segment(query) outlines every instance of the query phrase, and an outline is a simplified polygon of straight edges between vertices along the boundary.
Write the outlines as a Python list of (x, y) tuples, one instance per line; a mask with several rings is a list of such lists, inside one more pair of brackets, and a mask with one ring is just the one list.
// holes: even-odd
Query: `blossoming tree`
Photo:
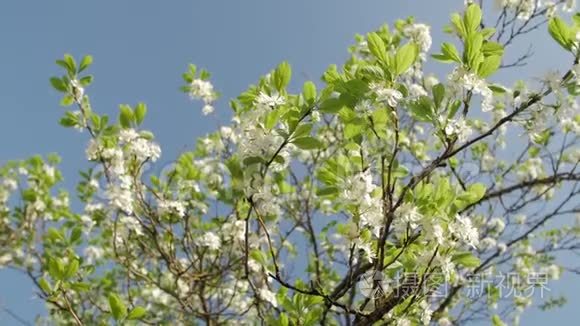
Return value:
[[(60, 124), (84, 131), (88, 138), (87, 158), (95, 167), (83, 172), (74, 200), (82, 203), (82, 211), (71, 208), (69, 192), (57, 188), (61, 178), (55, 155), (6, 164), (0, 170), (0, 265), (18, 269), (30, 276), (49, 311), (47, 323), (84, 325), (121, 324), (227, 324), (231, 323), (291, 325), (460, 324), (483, 318), (497, 325), (516, 320), (535, 298), (545, 308), (563, 304), (563, 299), (525, 295), (540, 284), (537, 275), (556, 280), (564, 270), (579, 271), (558, 256), (558, 252), (579, 252), (579, 202), (580, 116), (576, 100), (579, 93), (580, 13), (567, 20), (556, 16), (575, 7), (572, 1), (497, 0), (499, 10), (483, 16), (479, 5), (467, 3), (463, 12), (451, 14), (448, 40), (431, 53), (430, 27), (409, 18), (357, 38), (347, 62), (342, 67), (329, 66), (318, 85), (308, 80), (297, 93), (288, 89), (292, 68), (284, 62), (231, 102), (232, 123), (200, 139), (195, 150), (181, 154), (161, 175), (143, 177), (145, 166), (159, 159), (161, 152), (151, 132), (138, 128), (147, 114), (146, 104), (122, 105), (116, 122), (92, 110), (86, 90), (93, 78), (85, 73), (93, 59), (88, 55), (77, 63), (69, 54), (57, 62), (65, 76), (51, 78), (52, 87), (63, 93), (62, 106), (75, 108), (65, 113)], [(499, 69), (516, 69), (530, 58), (526, 53), (513, 63), (503, 59), (513, 40), (534, 30), (545, 30), (570, 56), (569, 71), (539, 80), (503, 86), (488, 79)], [(208, 72), (189, 65), (183, 90), (204, 103), (203, 113), (212, 114), (216, 97)], [(509, 274), (502, 285), (513, 290), (508, 296), (496, 282), (486, 282), (478, 296), (466, 291), (482, 278)], [(423, 73), (427, 60), (439, 60), (452, 71), (440, 79)]]

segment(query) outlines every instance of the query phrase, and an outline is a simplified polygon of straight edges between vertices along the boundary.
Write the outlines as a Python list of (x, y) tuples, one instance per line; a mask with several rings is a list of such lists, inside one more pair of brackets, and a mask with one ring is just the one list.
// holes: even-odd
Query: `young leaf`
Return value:
[(304, 83), (303, 88), (303, 94), (305, 101), (309, 104), (311, 104), (315, 102), (317, 90), (316, 92), (316, 86), (312, 81), (308, 81)]
[(467, 63), (469, 67), (475, 70), (479, 65), (483, 58), (483, 53), (482, 55), (481, 50), (483, 43), (483, 38), (481, 34), (477, 33), (468, 37), (466, 41), (465, 54), (464, 52), (465, 58), (465, 63)]
[(403, 46), (397, 50), (395, 57), (395, 75), (399, 75), (403, 73), (410, 68), (415, 61), (418, 55), (418, 50), (416, 45), (412, 43), (408, 43)]
[(321, 148), (323, 145), (320, 141), (314, 138), (310, 137), (302, 137), (295, 139), (291, 142), (296, 146), (301, 149), (307, 150), (312, 149)]
[(458, 63), (462, 63), (461, 57), (459, 53), (454, 44), (450, 43), (444, 42), (441, 47), (442, 53), (449, 58), (454, 61)]
[(39, 285), (42, 290), (47, 294), (48, 294), (52, 293), (52, 289), (49, 282), (44, 278), (40, 278), (42, 279), (39, 279)]
[(372, 32), (367, 35), (367, 40), (369, 51), (378, 59), (382, 62), (385, 63), (387, 62), (386, 55), (386, 46), (384, 42), (378, 34), (374, 32)]
[(496, 55), (492, 55), (485, 58), (483, 62), (480, 65), (478, 69), (478, 75), (484, 78), (490, 76), (497, 71), (501, 64), (501, 57)]
[(135, 308), (130, 311), (127, 317), (128, 320), (137, 320), (142, 318), (146, 315), (147, 311), (144, 307), (138, 306), (135, 307)]
[(432, 91), (434, 102), (436, 108), (440, 107), (441, 104), (445, 96), (445, 88), (443, 84), (440, 83), (433, 86)]
[(65, 279), (69, 279), (73, 277), (77, 272), (79, 267), (79, 262), (77, 259), (73, 259), (71, 263), (68, 265), (63, 278)]
[(446, 63), (450, 63), (454, 61), (451, 58), (444, 54), (432, 54), (431, 57), (436, 60), (442, 62)]
[(134, 111), (135, 119), (136, 123), (139, 125), (142, 123), (146, 115), (147, 111), (147, 106), (143, 103), (141, 102), (137, 104), (137, 105), (135, 108), (135, 113)]
[(411, 111), (415, 117), (420, 121), (427, 122), (432, 122), (434, 119), (433, 108), (433, 104), (430, 98), (426, 96), (421, 96), (419, 99), (411, 103), (410, 107)]
[(341, 100), (337, 98), (330, 98), (325, 101), (321, 103), (319, 107), (319, 111), (325, 113), (337, 113), (344, 106), (344, 102)]
[(108, 297), (109, 305), (113, 318), (117, 321), (121, 320), (125, 317), (127, 313), (127, 309), (125, 305), (122, 300), (117, 294), (111, 293)]
[(472, 3), (468, 7), (465, 13), (464, 19), (464, 23), (468, 34), (475, 32), (479, 26), (481, 22), (482, 17), (482, 13), (480, 8), (477, 4)]
[(50, 82), (53, 87), (54, 88), (59, 91), (62, 92), (67, 92), (67, 86), (63, 81), (62, 79), (56, 77), (52, 77), (51, 79), (50, 77)]
[(282, 62), (276, 69), (273, 74), (273, 80), (275, 88), (279, 91), (282, 91), (289, 83), (291, 78), (291, 74), (292, 74), (290, 65), (286, 62)]
[(466, 34), (466, 29), (463, 20), (459, 14), (454, 12), (451, 16), (451, 20), (452, 26), (454, 30), (461, 38), (465, 38)]
[(64, 107), (67, 107), (73, 104), (74, 104), (74, 98), (71, 96), (67, 95), (63, 97), (60, 102), (60, 105)]
[(79, 80), (79, 81), (82, 86), (85, 87), (91, 84), (93, 80), (93, 76), (92, 75), (88, 75), (83, 77)]
[(72, 75), (74, 75), (76, 72), (76, 63), (73, 57), (69, 54), (65, 54), (64, 57), (64, 62), (66, 63), (68, 72)]
[(461, 265), (465, 267), (476, 267), (480, 265), (480, 260), (470, 252), (462, 252), (453, 255), (452, 260), (455, 264)]
[(127, 105), (120, 105), (120, 110), (119, 119), (120, 123), (123, 128), (130, 128), (132, 123), (134, 120), (134, 115), (132, 109)]
[(570, 50), (572, 45), (572, 32), (569, 26), (562, 19), (558, 17), (553, 17), (549, 22), (548, 26), (548, 30), (553, 39), (564, 48), (567, 50)]
[(90, 66), (93, 62), (93, 57), (89, 55), (85, 56), (84, 56), (79, 66), (79, 72), (81, 72)]
[(487, 27), (489, 28), (484, 28), (481, 32), (484, 39), (488, 39), (495, 34), (496, 30), (497, 29), (493, 28)]
[(504, 49), (502, 45), (496, 42), (488, 41), (486, 41), (482, 46), (481, 50), (484, 55), (484, 56), (488, 56), (495, 55), (502, 56), (504, 51)]

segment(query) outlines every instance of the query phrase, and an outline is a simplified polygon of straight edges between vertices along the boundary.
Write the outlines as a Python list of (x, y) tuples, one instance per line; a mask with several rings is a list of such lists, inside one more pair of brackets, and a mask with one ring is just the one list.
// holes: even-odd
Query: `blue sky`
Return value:
[[(84, 157), (86, 135), (61, 128), (57, 123), (64, 110), (58, 106), (59, 96), (49, 85), (48, 78), (60, 72), (53, 61), (68, 52), (78, 57), (89, 53), (96, 59), (91, 71), (95, 76), (95, 82), (88, 90), (95, 110), (116, 117), (118, 104), (145, 101), (149, 107), (149, 115), (143, 127), (154, 131), (163, 149), (161, 162), (167, 163), (181, 151), (192, 148), (196, 138), (213, 129), (229, 117), (228, 99), (234, 97), (281, 61), (288, 60), (293, 66), (293, 84), (295, 88), (307, 79), (316, 80), (330, 63), (342, 63), (355, 33), (365, 33), (385, 23), (411, 15), (433, 26), (434, 50), (448, 37), (440, 32), (452, 10), (461, 10), (463, 0), (363, 1), (333, 0), (297, 0), (203, 1), (105, 0), (95, 1), (59, 0), (50, 1), (9, 0), (0, 2), (0, 108), (0, 163), (10, 159), (22, 159), (34, 154), (59, 153), (63, 159), (62, 167), (68, 189), (74, 189), (78, 168), (87, 166)], [(201, 103), (193, 102), (178, 91), (182, 73), (190, 62), (212, 71), (212, 82), (224, 96), (217, 106), (217, 117), (208, 118), (201, 115)], [(0, 304), (8, 307), (31, 322), (43, 309), (43, 304), (33, 297), (32, 284), (23, 276), (8, 270), (0, 270)], [(533, 312), (523, 319), (523, 325), (542, 325), (549, 321), (570, 323), (580, 302), (578, 280), (566, 275), (563, 282), (552, 287), (554, 292), (569, 294), (570, 301), (567, 307), (550, 313)], [(561, 68), (567, 62), (544, 30), (534, 35), (543, 41), (534, 48), (536, 55), (524, 72), (525, 76), (537, 75), (549, 68)], [(498, 75), (501, 81), (511, 81), (523, 75), (508, 71)], [(0, 310), (0, 325), (13, 325), (15, 321)], [(515, 45), (524, 52), (531, 39)], [(429, 69), (434, 72), (442, 71), (442, 65), (432, 65)], [(512, 52), (513, 58), (521, 52)]]

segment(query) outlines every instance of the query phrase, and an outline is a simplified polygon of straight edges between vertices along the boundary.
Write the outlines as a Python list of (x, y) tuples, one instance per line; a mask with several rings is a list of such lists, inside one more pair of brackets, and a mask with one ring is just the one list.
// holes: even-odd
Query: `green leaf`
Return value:
[(53, 87), (54, 88), (58, 91), (63, 92), (67, 92), (67, 86), (62, 79), (56, 77), (52, 77), (51, 79), (50, 77), (50, 82)]
[(369, 51), (378, 59), (383, 63), (387, 63), (386, 52), (386, 46), (384, 42), (380, 36), (376, 33), (372, 32), (367, 35), (367, 40)]
[(92, 288), (90, 284), (81, 282), (72, 282), (74, 283), (70, 283), (71, 288), (76, 291), (82, 292), (86, 292), (90, 290)]
[(468, 191), (470, 195), (470, 199), (475, 202), (475, 201), (479, 201), (485, 194), (487, 189), (486, 186), (482, 183), (476, 183), (469, 186), (467, 191)]
[(71, 75), (74, 75), (76, 72), (76, 63), (73, 57), (69, 54), (65, 54), (64, 57), (64, 62), (66, 63), (68, 70)]
[(347, 123), (344, 127), (344, 135), (346, 139), (351, 139), (361, 134), (365, 125), (353, 123)]
[(484, 39), (488, 39), (495, 34), (496, 30), (495, 28), (487, 27), (489, 28), (484, 28), (481, 32)]
[(464, 24), (463, 20), (459, 14), (454, 12), (451, 16), (451, 20), (452, 26), (454, 30), (461, 38), (465, 38), (466, 34), (466, 28)]
[(84, 87), (88, 86), (92, 83), (93, 79), (93, 77), (92, 75), (89, 75), (82, 77), (79, 81), (82, 86)]
[(316, 86), (312, 81), (308, 81), (304, 83), (303, 88), (303, 94), (305, 101), (309, 104), (313, 104), (316, 99), (317, 90), (316, 92)]
[(93, 57), (89, 55), (86, 56), (85, 55), (81, 61), (79, 68), (79, 72), (81, 72), (90, 66), (93, 62)]
[(64, 107), (67, 107), (73, 104), (74, 104), (74, 98), (71, 96), (67, 95), (63, 97), (60, 102), (60, 105)]
[(279, 91), (282, 91), (289, 83), (291, 78), (291, 74), (292, 74), (290, 65), (286, 62), (284, 61), (278, 66), (274, 72), (273, 76), (273, 80), (275, 88)]
[(555, 18), (550, 19), (548, 26), (548, 30), (553, 39), (565, 49), (570, 51), (573, 43), (572, 38), (572, 32), (571, 28), (567, 25), (565, 21), (558, 17), (553, 17)]
[(395, 57), (395, 72), (397, 76), (403, 73), (408, 70), (415, 61), (418, 55), (418, 50), (416, 45), (412, 43), (408, 43), (403, 46), (397, 50)]
[(147, 111), (147, 106), (143, 103), (141, 102), (137, 104), (137, 105), (135, 108), (135, 113), (134, 111), (135, 119), (137, 125), (140, 125), (143, 121), (146, 115)]
[(275, 126), (276, 126), (280, 119), (282, 113), (281, 110), (273, 110), (269, 112), (268, 113), (265, 118), (265, 123), (264, 127), (268, 130), (270, 130)]
[(473, 255), (472, 253), (468, 252), (459, 252), (461, 253), (457, 253), (452, 256), (452, 261), (457, 264), (466, 267), (471, 268), (476, 267), (480, 265), (480, 259)]
[(454, 61), (449, 57), (447, 55), (441, 54), (432, 54), (431, 57), (436, 60), (442, 62), (446, 63), (450, 63)]
[(477, 4), (471, 3), (468, 7), (465, 13), (464, 20), (464, 24), (466, 28), (468, 34), (476, 31), (479, 26), (481, 22), (482, 17), (482, 13), (480, 8)]
[(454, 102), (449, 103), (448, 110), (448, 115), (447, 117), (448, 119), (452, 119), (455, 115), (459, 108), (461, 104), (461, 101), (457, 100), (453, 101)]
[(318, 140), (314, 138), (310, 137), (301, 137), (293, 140), (292, 143), (301, 149), (306, 150), (321, 148), (323, 147), (323, 144)]
[(124, 303), (120, 297), (116, 294), (112, 293), (108, 296), (109, 305), (113, 318), (117, 321), (121, 320), (125, 317), (127, 313), (127, 309)]
[(52, 241), (58, 242), (59, 241), (65, 241), (65, 237), (63, 235), (60, 231), (53, 227), (50, 227), (47, 231), (47, 237)]
[(485, 58), (483, 62), (480, 65), (478, 69), (478, 75), (484, 78), (491, 76), (494, 73), (498, 70), (501, 64), (501, 56), (493, 55)]
[(417, 120), (425, 122), (432, 122), (434, 119), (433, 108), (433, 104), (430, 98), (426, 96), (421, 96), (419, 99), (411, 103), (409, 107), (410, 107), (411, 111)]
[(292, 134), (292, 135), (294, 138), (298, 138), (309, 135), (311, 130), (312, 130), (313, 125), (310, 123), (305, 123), (301, 124), (296, 128)]
[(147, 311), (144, 307), (138, 306), (135, 307), (135, 308), (130, 311), (127, 317), (128, 320), (137, 320), (142, 318), (146, 315)]
[(71, 244), (75, 244), (79, 239), (80, 241), (82, 234), (82, 229), (79, 227), (77, 227), (72, 230), (71, 235), (69, 239), (69, 241)]
[(475, 183), (470, 185), (466, 191), (459, 195), (457, 199), (459, 200), (458, 205), (461, 209), (462, 208), (470, 204), (478, 202), (485, 194), (487, 189), (483, 183)]
[(289, 320), (288, 316), (284, 313), (281, 313), (279, 319), (279, 325), (282, 326), (289, 326)]
[(507, 92), (507, 90), (501, 86), (496, 84), (491, 84), (487, 86), (489, 87), (488, 88), (492, 90), (492, 92), (499, 94), (503, 94)]
[(506, 325), (502, 320), (499, 315), (493, 315), (492, 320), (492, 325), (495, 326), (506, 326)]
[(445, 96), (445, 88), (443, 84), (440, 83), (433, 86), (432, 91), (434, 102), (436, 108), (439, 108)]
[(127, 105), (120, 105), (119, 109), (120, 109), (119, 119), (120, 123), (123, 128), (130, 128), (134, 120), (134, 115), (132, 109)]
[(73, 259), (71, 263), (68, 265), (66, 270), (63, 276), (64, 279), (69, 279), (71, 278), (77, 273), (79, 266), (80, 265), (78, 260), (77, 259)]
[(249, 166), (254, 164), (263, 163), (264, 163), (264, 159), (262, 157), (254, 156), (252, 157), (248, 157), (243, 160), (244, 165)]
[(344, 106), (344, 102), (341, 99), (337, 98), (329, 98), (320, 104), (319, 109), (320, 112), (327, 113), (337, 113)]
[(40, 278), (39, 281), (39, 285), (42, 290), (47, 294), (48, 294), (52, 293), (52, 289), (49, 282), (44, 278)]
[(258, 249), (255, 249), (250, 252), (250, 257), (263, 266), (267, 265), (267, 260), (266, 256), (262, 251)]
[(458, 63), (462, 63), (461, 57), (457, 49), (454, 44), (450, 43), (444, 42), (441, 47), (442, 52), (445, 56), (454, 61)]
[(63, 279), (64, 271), (64, 266), (60, 260), (52, 257), (49, 257), (48, 262), (48, 272), (51, 277), (55, 280), (61, 280)]
[(316, 194), (318, 195), (316, 196), (327, 196), (334, 195), (338, 194), (339, 190), (337, 187), (325, 187), (327, 188), (322, 188), (317, 190)]
[(464, 55), (465, 63), (467, 63), (470, 68), (475, 69), (479, 66), (480, 63), (483, 59), (483, 53), (482, 55), (481, 50), (483, 43), (483, 38), (481, 34), (477, 33), (468, 37), (466, 41), (465, 51)]
[(499, 43), (490, 41), (486, 41), (482, 46), (481, 50), (484, 55), (484, 56), (488, 56), (495, 55), (502, 56), (504, 52), (504, 47)]

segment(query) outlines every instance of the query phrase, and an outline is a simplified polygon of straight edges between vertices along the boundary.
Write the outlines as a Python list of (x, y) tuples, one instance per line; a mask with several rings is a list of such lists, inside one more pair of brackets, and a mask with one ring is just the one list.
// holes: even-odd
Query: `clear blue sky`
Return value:
[[(66, 179), (65, 186), (73, 190), (79, 166), (85, 167), (84, 150), (87, 140), (86, 135), (59, 127), (57, 122), (63, 111), (58, 105), (59, 95), (49, 86), (48, 77), (60, 73), (53, 61), (67, 52), (77, 56), (92, 54), (96, 60), (91, 72), (95, 74), (95, 82), (88, 90), (95, 110), (116, 117), (118, 104), (145, 101), (150, 112), (144, 127), (154, 131), (163, 149), (161, 162), (169, 162), (178, 152), (191, 147), (197, 137), (215, 128), (217, 120), (202, 116), (199, 103), (191, 101), (178, 91), (182, 73), (189, 61), (212, 71), (214, 84), (224, 95), (217, 108), (218, 118), (224, 121), (230, 116), (226, 100), (235, 96), (282, 60), (288, 60), (293, 66), (295, 86), (307, 79), (317, 79), (330, 63), (342, 63), (355, 33), (365, 33), (387, 22), (410, 15), (433, 26), (434, 50), (447, 37), (440, 32), (451, 11), (461, 9), (464, 0), (415, 0), (411, 1), (375, 0), (292, 0), (207, 1), (103, 0), (96, 1), (56, 0), (51, 1), (5, 0), (0, 2), (0, 164), (10, 159), (20, 159), (39, 153), (59, 152), (63, 158), (61, 166)], [(43, 312), (43, 303), (33, 297), (32, 284), (23, 276), (5, 269), (0, 271), (0, 302), (31, 322), (35, 315)], [(566, 275), (563, 281), (552, 286), (552, 292), (569, 294), (570, 301), (567, 307), (548, 313), (532, 312), (522, 320), (522, 325), (543, 325), (549, 322), (570, 324), (577, 312), (573, 310), (580, 305), (580, 287), (577, 279)], [(549, 67), (560, 67), (567, 62), (543, 31), (535, 35), (543, 41), (535, 45), (536, 56), (524, 72), (525, 76), (537, 75)], [(15, 321), (0, 310), (0, 325), (14, 325)], [(512, 71), (500, 74), (501, 80), (510, 81), (522, 76), (520, 71), (517, 76)], [(436, 72), (442, 69), (434, 64), (429, 70)], [(520, 44), (522, 52), (527, 46), (529, 39)]]

